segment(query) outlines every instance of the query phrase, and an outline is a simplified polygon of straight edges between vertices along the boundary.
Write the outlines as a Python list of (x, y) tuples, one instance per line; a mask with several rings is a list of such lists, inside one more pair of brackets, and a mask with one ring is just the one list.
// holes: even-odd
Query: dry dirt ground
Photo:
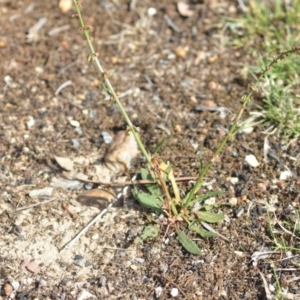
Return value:
[[(205, 240), (194, 237), (202, 252), (199, 256), (190, 255), (180, 246), (172, 232), (137, 245), (133, 241), (154, 214), (141, 208), (131, 197), (129, 189), (111, 209), (74, 244), (66, 249), (60, 249), (99, 212), (99, 208), (83, 204), (76, 199), (84, 190), (98, 187), (76, 182), (67, 190), (53, 185), (53, 180), (61, 178), (63, 171), (53, 157), (66, 157), (77, 161), (76, 168), (88, 176), (91, 168), (100, 164), (108, 145), (104, 142), (103, 131), (112, 136), (127, 127), (115, 104), (108, 101), (101, 88), (101, 81), (93, 65), (87, 61), (88, 51), (76, 18), (72, 18), (73, 9), (65, 13), (58, 6), (58, 1), (16, 0), (1, 0), (0, 39), (0, 161), (0, 282), (2, 299), (34, 299), (172, 299), (171, 290), (178, 289), (178, 299), (276, 299), (276, 274), (282, 289), (290, 299), (300, 299), (300, 258), (296, 251), (276, 251), (256, 259), (252, 254), (275, 250), (269, 228), (270, 221), (278, 240), (282, 237), (290, 247), (300, 247), (299, 238), (281, 228), (284, 221), (294, 224), (299, 208), (299, 146), (296, 142), (288, 146), (276, 136), (269, 136), (269, 154), (264, 156), (265, 137), (259, 127), (252, 132), (239, 134), (236, 140), (230, 143), (204, 179), (210, 183), (203, 191), (220, 189), (225, 193), (216, 198), (216, 211), (225, 214), (225, 221), (212, 227), (229, 240), (214, 238)], [(233, 113), (237, 113), (252, 78), (244, 75), (247, 65), (256, 63), (242, 50), (238, 51), (230, 47), (231, 34), (222, 24), (225, 16), (235, 17), (241, 14), (237, 1), (195, 1), (191, 4), (192, 16), (184, 17), (178, 12), (175, 1), (156, 1), (103, 0), (97, 1), (82, 1), (85, 22), (93, 27), (92, 34), (97, 51), (105, 68), (115, 70), (111, 80), (135, 125), (139, 126), (143, 141), (151, 152), (164, 135), (167, 141), (160, 154), (163, 159), (173, 162), (177, 176), (194, 176), (200, 167), (196, 154), (201, 152), (204, 162), (208, 159), (232, 123), (232, 115), (219, 110), (208, 111), (202, 107), (223, 106)], [(53, 186), (48, 195), (36, 198), (30, 192)], [(251, 153), (258, 159), (259, 166), (251, 167), (244, 160)], [(143, 160), (137, 160), (134, 167), (122, 175), (130, 178), (138, 169)], [(49, 203), (23, 210), (15, 209), (50, 199)], [(280, 180), (280, 173), (289, 169), (293, 176), (286, 180)], [(42, 26), (37, 32), (34, 26), (38, 21)], [(186, 191), (188, 182), (180, 187)], [(267, 208), (271, 215), (268, 223)]]

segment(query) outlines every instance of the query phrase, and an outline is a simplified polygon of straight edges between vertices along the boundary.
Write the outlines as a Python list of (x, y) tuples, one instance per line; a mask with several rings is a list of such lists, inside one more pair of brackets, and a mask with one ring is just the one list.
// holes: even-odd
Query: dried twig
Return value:
[(59, 250), (60, 253), (63, 250), (68, 248), (76, 242), (82, 235), (104, 215), (108, 210), (110, 208), (113, 206), (114, 202), (112, 202), (93, 219), (78, 233), (77, 233), (73, 239), (72, 239)]
[[(155, 181), (151, 180), (144, 180), (124, 181), (121, 182), (117, 181), (108, 182), (104, 181), (98, 181), (94, 180), (84, 179), (79, 176), (74, 175), (70, 176), (66, 175), (63, 175), (64, 178), (69, 179), (77, 180), (82, 182), (96, 184), (98, 185), (115, 186), (133, 185), (138, 184), (148, 184), (155, 183)], [(175, 181), (178, 182), (186, 181), (195, 180), (198, 178), (194, 176), (189, 176), (191, 177), (183, 177), (175, 178)]]
[(26, 206), (20, 207), (16, 209), (15, 208), (15, 212), (16, 212), (24, 210), (37, 206), (45, 204), (52, 201), (56, 200), (56, 198), (52, 198), (48, 199), (44, 201), (37, 203)]

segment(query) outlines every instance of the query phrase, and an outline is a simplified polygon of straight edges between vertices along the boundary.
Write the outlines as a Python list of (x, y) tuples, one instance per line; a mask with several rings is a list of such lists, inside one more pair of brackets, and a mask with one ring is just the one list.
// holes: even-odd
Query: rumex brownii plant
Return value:
[[(176, 179), (173, 172), (172, 165), (159, 160), (157, 153), (163, 142), (158, 145), (154, 154), (150, 154), (145, 148), (140, 138), (139, 132), (132, 123), (109, 80), (112, 72), (106, 72), (103, 68), (94, 49), (90, 35), (90, 26), (85, 25), (82, 17), (80, 2), (73, 0), (77, 12), (77, 16), (91, 52), (87, 59), (95, 64), (101, 75), (103, 89), (118, 106), (123, 117), (128, 127), (127, 131), (132, 133), (139, 147), (147, 162), (147, 167), (140, 170), (141, 176), (143, 180), (147, 180), (151, 182), (145, 185), (146, 190), (141, 189), (134, 187), (132, 192), (134, 196), (142, 206), (165, 215), (167, 230), (171, 227), (177, 232), (177, 239), (188, 252), (196, 255), (200, 253), (200, 250), (194, 241), (186, 235), (182, 228), (182, 224), (186, 223), (188, 227), (188, 231), (193, 231), (203, 237), (211, 237), (218, 234), (213, 231), (207, 231), (206, 229), (211, 227), (206, 223), (214, 223), (222, 221), (224, 219), (223, 215), (211, 212), (212, 207), (203, 205), (194, 210), (195, 203), (200, 203), (210, 197), (220, 194), (217, 190), (206, 194), (198, 195), (199, 191), (203, 185), (205, 175), (212, 165), (217, 159), (227, 143), (232, 140), (239, 129), (241, 118), (245, 109), (249, 103), (253, 92), (257, 89), (258, 85), (270, 68), (280, 60), (293, 53), (299, 52), (300, 48), (294, 48), (291, 50), (280, 53), (265, 69), (263, 69), (250, 93), (243, 100), (243, 107), (234, 119), (233, 125), (212, 156), (209, 162), (202, 167), (193, 187), (184, 197), (181, 197)], [(151, 237), (157, 237), (162, 224), (155, 223), (146, 227), (140, 237), (141, 240)]]

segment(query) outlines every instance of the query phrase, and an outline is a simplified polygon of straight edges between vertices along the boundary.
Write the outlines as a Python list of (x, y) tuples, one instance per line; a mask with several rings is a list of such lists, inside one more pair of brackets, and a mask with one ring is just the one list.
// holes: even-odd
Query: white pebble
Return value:
[(29, 129), (34, 126), (35, 122), (35, 120), (31, 115), (30, 117), (29, 115), (28, 120), (26, 123), (27, 129)]
[(42, 189), (33, 190), (29, 192), (29, 197), (31, 198), (35, 198), (51, 196), (52, 192), (53, 192), (53, 188), (51, 187), (47, 187)]
[(150, 7), (148, 10), (148, 14), (149, 16), (153, 16), (156, 15), (157, 11), (154, 7)]
[(286, 180), (291, 177), (292, 177), (292, 174), (290, 170), (288, 170), (280, 172), (280, 180)]
[(178, 289), (176, 288), (172, 288), (171, 293), (170, 293), (172, 297), (177, 297), (179, 293)]
[(70, 124), (74, 127), (80, 127), (80, 123), (78, 121), (74, 120), (70, 120)]
[(252, 167), (258, 167), (259, 165), (259, 163), (254, 155), (250, 154), (251, 155), (247, 155), (245, 158), (245, 161)]
[(162, 296), (162, 291), (163, 291), (162, 287), (159, 287), (155, 288), (155, 294), (156, 298), (160, 298), (161, 294)]
[(91, 298), (96, 298), (96, 297), (87, 291), (85, 290), (83, 290), (78, 294), (77, 299), (78, 300), (83, 300), (93, 297)]

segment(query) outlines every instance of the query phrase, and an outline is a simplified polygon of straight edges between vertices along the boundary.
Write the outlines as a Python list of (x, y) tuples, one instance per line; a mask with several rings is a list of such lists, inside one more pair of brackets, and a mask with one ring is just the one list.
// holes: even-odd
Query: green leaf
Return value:
[(160, 226), (158, 225), (149, 225), (145, 227), (140, 237), (143, 241), (144, 240), (148, 238), (153, 238), (157, 237), (160, 231)]
[(220, 222), (224, 220), (224, 216), (223, 215), (210, 212), (204, 211), (196, 211), (198, 212), (194, 212), (194, 213), (197, 217), (196, 221), (205, 221), (209, 223), (215, 223)]
[(133, 195), (143, 207), (154, 210), (159, 212), (162, 210), (163, 202), (158, 196), (151, 194), (146, 193), (141, 191), (136, 188), (135, 187), (132, 191)]
[(190, 226), (189, 229), (195, 232), (200, 235), (200, 236), (204, 238), (208, 238), (217, 236), (217, 234), (216, 233), (210, 232), (201, 228), (194, 224)]
[(190, 253), (195, 255), (199, 255), (201, 252), (201, 251), (195, 242), (186, 235), (183, 231), (179, 231), (178, 233), (177, 231), (177, 239), (186, 250)]
[(200, 196), (199, 196), (190, 202), (189, 207), (190, 207), (199, 202), (201, 202), (211, 197), (213, 197), (219, 195), (223, 193), (222, 191), (212, 191), (214, 192), (209, 192)]
[[(145, 185), (148, 190), (150, 193), (151, 194), (155, 196), (163, 196), (162, 190), (161, 190), (159, 186), (155, 181), (154, 183), (148, 184)], [(143, 180), (154, 180), (152, 176), (146, 169), (143, 168), (139, 171), (141, 172), (141, 176)]]
[(157, 145), (154, 150), (154, 153), (152, 154), (156, 154), (161, 148), (165, 142), (166, 141), (166, 137), (163, 137), (163, 138)]

